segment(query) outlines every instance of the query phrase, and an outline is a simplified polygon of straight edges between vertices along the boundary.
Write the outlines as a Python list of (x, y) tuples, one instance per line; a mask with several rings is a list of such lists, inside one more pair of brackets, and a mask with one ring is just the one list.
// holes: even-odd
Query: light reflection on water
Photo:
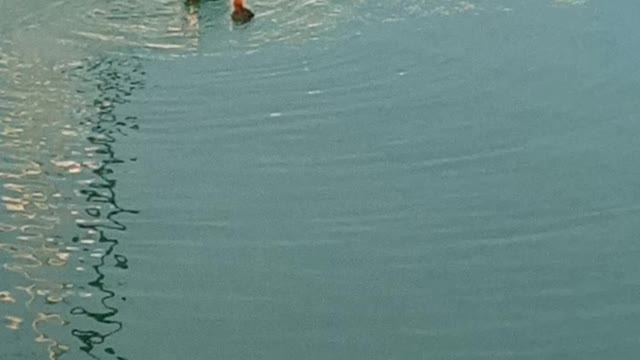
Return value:
[[(68, 105), (64, 88), (42, 90), (38, 79), (32, 92), (25, 92), (23, 102), (41, 105), (31, 112), (20, 108), (21, 102), (15, 101), (14, 110), (4, 115), (2, 143), (3, 167), (0, 177), (3, 188), (2, 197), (4, 212), (0, 226), (2, 241), (0, 245), (4, 269), (22, 276), (23, 280), (14, 279), (14, 285), (2, 284), (0, 302), (8, 307), (4, 315), (7, 328), (23, 332), (29, 323), (36, 342), (45, 344), (52, 359), (70, 350), (73, 343), (69, 337), (62, 334), (67, 331), (82, 343), (79, 349), (92, 356), (97, 346), (118, 358), (116, 350), (108, 346), (106, 339), (122, 329), (122, 323), (116, 319), (118, 304), (126, 300), (117, 296), (112, 279), (106, 279), (102, 269), (110, 266), (124, 271), (128, 266), (126, 256), (117, 252), (118, 233), (127, 230), (120, 218), (135, 211), (122, 208), (116, 198), (116, 167), (125, 161), (116, 156), (114, 144), (118, 138), (138, 128), (134, 117), (120, 117), (115, 114), (116, 106), (125, 102), (133, 90), (143, 85), (143, 72), (136, 58), (113, 59), (108, 57), (79, 63), (60, 72), (65, 81), (55, 81), (56, 86), (73, 83), (76, 87), (75, 92), (92, 101), (65, 114), (60, 113), (58, 122), (53, 116), (59, 104)], [(12, 84), (19, 88), (28, 84), (21, 76)], [(23, 303), (25, 308), (16, 308)]]

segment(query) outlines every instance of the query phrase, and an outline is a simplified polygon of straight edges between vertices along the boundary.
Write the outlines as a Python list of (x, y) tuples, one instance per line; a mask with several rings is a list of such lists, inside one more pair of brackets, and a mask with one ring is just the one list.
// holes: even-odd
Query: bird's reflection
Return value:
[(199, 1), (195, 0), (187, 0), (185, 3), (186, 12), (185, 17), (185, 21), (186, 31), (197, 34), (199, 30)]

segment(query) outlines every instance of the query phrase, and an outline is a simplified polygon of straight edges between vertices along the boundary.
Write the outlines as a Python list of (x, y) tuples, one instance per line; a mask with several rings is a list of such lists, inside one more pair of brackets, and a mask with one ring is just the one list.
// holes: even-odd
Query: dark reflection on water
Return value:
[[(122, 118), (115, 114), (117, 106), (126, 103), (134, 90), (143, 86), (144, 73), (140, 62), (134, 58), (105, 58), (95, 61), (90, 61), (71, 71), (72, 77), (81, 80), (85, 85), (89, 85), (89, 91), (98, 91), (93, 102), (97, 112), (84, 118), (82, 125), (90, 128), (87, 138), (95, 153), (101, 156), (100, 164), (92, 171), (96, 178), (79, 191), (90, 205), (85, 210), (89, 220), (76, 223), (82, 233), (97, 234), (97, 244), (105, 246), (99, 255), (97, 263), (90, 265), (96, 276), (82, 288), (99, 293), (101, 308), (96, 310), (79, 305), (72, 308), (69, 312), (75, 316), (82, 316), (92, 320), (96, 326), (75, 327), (71, 332), (82, 344), (80, 349), (93, 358), (102, 358), (97, 353), (99, 346), (104, 353), (119, 359), (127, 359), (118, 355), (116, 350), (107, 343), (108, 338), (123, 329), (124, 325), (117, 317), (119, 305), (127, 299), (123, 296), (119, 296), (114, 286), (109, 284), (103, 269), (111, 265), (124, 270), (128, 268), (128, 258), (117, 251), (119, 240), (117, 234), (127, 230), (126, 224), (119, 219), (122, 214), (138, 214), (136, 210), (126, 209), (118, 203), (116, 188), (116, 169), (118, 165), (135, 159), (128, 160), (118, 157), (115, 150), (115, 144), (118, 138), (127, 135), (129, 131), (135, 131), (138, 127), (136, 118), (127, 116)], [(74, 237), (73, 242), (80, 242), (79, 237)]]

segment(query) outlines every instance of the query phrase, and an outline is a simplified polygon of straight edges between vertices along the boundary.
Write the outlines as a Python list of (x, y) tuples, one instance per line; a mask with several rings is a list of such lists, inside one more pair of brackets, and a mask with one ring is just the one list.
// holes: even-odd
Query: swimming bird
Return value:
[(254, 13), (245, 6), (244, 0), (233, 0), (233, 11), (231, 17), (234, 22), (238, 24), (244, 24), (250, 21), (254, 17)]

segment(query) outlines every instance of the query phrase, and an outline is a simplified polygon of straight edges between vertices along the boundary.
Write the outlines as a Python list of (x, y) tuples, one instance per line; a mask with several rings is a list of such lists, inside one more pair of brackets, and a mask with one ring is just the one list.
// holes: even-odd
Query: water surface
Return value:
[(638, 352), (639, 308), (637, 304), (639, 211), (637, 121), (640, 74), (635, 70), (640, 48), (635, 17), (639, 6), (630, 0), (612, 4), (592, 1), (420, 0), (394, 1), (253, 1), (256, 20), (244, 28), (229, 24), (227, 2), (209, 1), (192, 8), (178, 1), (31, 1), (20, 6), (0, 1), (0, 251), (0, 359), (285, 359), (580, 359), (631, 358)]

